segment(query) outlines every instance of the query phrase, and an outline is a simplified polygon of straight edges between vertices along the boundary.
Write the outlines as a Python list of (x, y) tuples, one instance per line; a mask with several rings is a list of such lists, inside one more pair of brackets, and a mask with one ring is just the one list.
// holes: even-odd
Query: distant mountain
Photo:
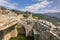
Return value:
[(59, 22), (60, 22), (60, 13), (45, 13), (47, 14), (43, 14), (50, 17)]
[(45, 15), (51, 16), (54, 17), (60, 18), (60, 13), (46, 13)]
[(35, 16), (39, 17), (39, 19), (45, 20), (53, 23), (54, 25), (60, 25), (60, 24), (58, 24), (58, 21), (60, 23), (60, 18), (58, 18), (50, 16), (43, 14), (33, 14), (33, 16)]

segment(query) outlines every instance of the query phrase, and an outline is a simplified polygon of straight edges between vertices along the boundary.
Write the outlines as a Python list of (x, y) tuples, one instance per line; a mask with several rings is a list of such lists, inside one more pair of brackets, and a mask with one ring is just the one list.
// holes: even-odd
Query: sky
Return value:
[(60, 0), (0, 0), (0, 6), (3, 6), (10, 9), (14, 9), (22, 11), (29, 11), (35, 13), (49, 13), (50, 12), (51, 13), (56, 12), (60, 12)]

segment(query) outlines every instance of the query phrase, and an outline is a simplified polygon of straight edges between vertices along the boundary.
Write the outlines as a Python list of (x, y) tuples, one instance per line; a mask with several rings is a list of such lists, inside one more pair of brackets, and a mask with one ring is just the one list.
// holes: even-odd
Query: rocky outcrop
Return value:
[(9, 28), (4, 30), (3, 30), (2, 34), (3, 32), (2, 36), (3, 36), (1, 40), (8, 40), (12, 37), (17, 37), (18, 33), (16, 27), (15, 29)]
[[(60, 40), (60, 37), (58, 35), (51, 31), (51, 29), (50, 30), (49, 26), (45, 26), (46, 24), (41, 25), (43, 24), (39, 21), (37, 22), (36, 22), (33, 29), (34, 33), (34, 39), (37, 40)], [(53, 29), (54, 28), (52, 28), (52, 29)], [(51, 28), (52, 26), (53, 27), (52, 25)]]
[[(24, 33), (25, 34), (25, 36), (31, 36), (32, 34), (34, 34), (34, 38), (35, 38), (35, 40), (60, 40), (60, 39), (59, 39), (60, 37), (58, 35), (56, 36), (56, 32), (58, 32), (56, 31), (57, 30), (57, 27), (50, 22), (49, 22), (45, 20), (36, 20), (32, 17), (32, 15), (29, 16), (28, 18), (23, 17), (23, 14), (19, 14), (18, 16), (15, 12), (9, 10), (2, 10), (0, 9), (0, 13), (2, 14), (0, 15), (0, 40), (9, 40), (11, 37), (17, 37), (17, 36), (19, 33)], [(5, 13), (7, 13), (6, 15)], [(53, 33), (54, 33), (54, 36)], [(16, 25), (16, 24), (18, 24)], [(52, 37), (50, 38), (50, 37)], [(4, 11), (4, 12), (3, 12)], [(13, 13), (13, 14), (12, 14)], [(14, 26), (15, 25), (15, 26)], [(56, 29), (56, 30), (55, 29)], [(56, 32), (55, 31), (56, 31)], [(57, 37), (58, 36), (58, 37)], [(59, 37), (59, 38), (58, 37)]]

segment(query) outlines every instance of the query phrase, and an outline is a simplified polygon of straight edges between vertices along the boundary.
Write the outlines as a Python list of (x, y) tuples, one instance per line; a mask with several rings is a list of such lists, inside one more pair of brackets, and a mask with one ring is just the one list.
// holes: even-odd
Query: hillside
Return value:
[[(60, 23), (60, 19), (56, 17), (48, 16), (48, 15), (44, 15), (44, 14), (33, 14), (33, 16), (36, 16), (39, 17), (39, 19), (43, 19), (43, 20), (46, 20), (53, 23), (54, 25), (60, 25), (59, 23)], [(59, 22), (59, 23), (58, 22)]]
[(56, 13), (46, 13), (45, 15), (51, 16), (54, 17), (60, 18), (60, 13), (58, 12)]
[[(33, 17), (36, 16), (39, 18), (37, 19), (41, 19), (46, 20), (53, 23), (55, 25), (59, 25), (60, 25), (60, 24), (59, 24), (60, 22), (60, 19), (57, 17), (51, 16), (53, 15), (50, 16), (46, 14), (35, 14), (27, 11), (27, 12), (20, 11), (12, 9), (10, 9), (9, 13), (10, 11), (9, 15), (10, 14), (13, 12), (15, 12), (11, 15), (15, 15), (18, 14), (16, 15), (27, 13), (31, 13)], [(8, 11), (4, 8), (2, 7), (1, 9), (6, 11), (6, 13), (4, 14), (8, 13)], [(57, 22), (58, 22), (59, 22), (58, 24)], [(28, 17), (28, 14), (27, 15)], [(55, 15), (56, 15), (56, 14), (55, 13)]]
[[(22, 12), (22, 11), (15, 10), (14, 12), (16, 12), (17, 14), (21, 14), (21, 13), (24, 14), (24, 13), (29, 13), (32, 14), (32, 15), (34, 17), (34, 16), (37, 16), (38, 17), (38, 19), (42, 19), (42, 20), (45, 20), (53, 23), (54, 25), (60, 25), (59, 23), (60, 23), (60, 18), (58, 17), (58, 15), (60, 15), (60, 14), (54, 14), (54, 13), (52, 13), (48, 15), (48, 14), (35, 14), (35, 13), (32, 13), (27, 11), (26, 12)], [(51, 14), (53, 14), (52, 16)], [(55, 16), (55, 15), (57, 15)], [(54, 15), (54, 16), (53, 16)], [(57, 17), (56, 17), (57, 16)]]

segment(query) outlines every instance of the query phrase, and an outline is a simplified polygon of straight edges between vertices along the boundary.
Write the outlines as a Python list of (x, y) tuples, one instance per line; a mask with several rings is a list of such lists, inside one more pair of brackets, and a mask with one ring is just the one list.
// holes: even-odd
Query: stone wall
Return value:
[(11, 29), (9, 28), (5, 30), (3, 30), (3, 36), (2, 34), (3, 38), (0, 40), (8, 40), (12, 37), (17, 37), (18, 33), (16, 27), (15, 29)]
[(18, 33), (18, 32), (16, 28), (15, 29), (11, 31), (11, 37), (17, 37)]

